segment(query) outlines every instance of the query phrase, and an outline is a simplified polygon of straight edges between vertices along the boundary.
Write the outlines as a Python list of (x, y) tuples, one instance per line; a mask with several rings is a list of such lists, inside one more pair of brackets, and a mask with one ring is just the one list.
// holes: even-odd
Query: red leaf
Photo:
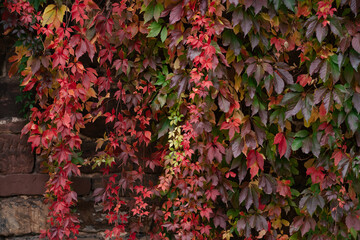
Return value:
[(251, 179), (258, 173), (259, 167), (262, 171), (263, 170), (264, 164), (264, 159), (262, 155), (261, 154), (254, 150), (250, 150), (247, 156), (247, 167), (250, 168)]
[(211, 213), (213, 213), (212, 209), (207, 207), (204, 207), (201, 211), (200, 209), (200, 213), (201, 217), (206, 217), (209, 221)]
[(214, 202), (219, 194), (220, 195), (219, 191), (216, 189), (210, 189), (208, 190), (207, 190), (205, 194), (206, 194), (206, 196), (207, 200), (212, 199)]
[(287, 148), (287, 143), (285, 137), (282, 132), (281, 132), (277, 134), (274, 139), (274, 144), (278, 144), (278, 150), (281, 158), (286, 152)]
[(307, 169), (306, 174), (311, 176), (312, 181), (315, 185), (315, 183), (319, 183), (322, 182), (325, 177), (325, 174), (321, 171), (324, 171), (324, 168), (322, 167), (314, 168), (316, 167), (311, 167)]
[(291, 193), (289, 185), (290, 184), (290, 180), (277, 180), (278, 186), (277, 184), (277, 189), (276, 191), (282, 196), (291, 198)]
[(303, 75), (299, 75), (297, 78), (297, 81), (296, 82), (300, 84), (300, 85), (304, 87), (306, 84), (310, 84), (312, 80), (312, 79), (309, 75), (305, 74), (301, 74)]

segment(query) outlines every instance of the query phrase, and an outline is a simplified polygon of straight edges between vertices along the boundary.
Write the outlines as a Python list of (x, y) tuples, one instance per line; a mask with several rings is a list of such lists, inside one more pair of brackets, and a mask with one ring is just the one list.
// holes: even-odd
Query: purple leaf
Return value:
[(251, 64), (247, 67), (246, 72), (249, 77), (255, 72), (257, 64), (256, 66), (256, 63), (252, 63), (254, 64)]
[(220, 110), (226, 113), (229, 111), (230, 106), (230, 102), (223, 97), (224, 96), (219, 96), (218, 101), (219, 106)]
[(327, 80), (329, 76), (329, 72), (330, 68), (328, 61), (324, 61), (320, 69), (319, 75), (322, 80), (325, 81)]
[(279, 73), (280, 73), (287, 84), (294, 84), (294, 81), (292, 76), (288, 71), (281, 69), (277, 69)]
[(350, 58), (350, 62), (353, 68), (357, 71), (357, 69), (360, 63), (360, 54), (354, 51), (350, 51), (349, 58)]
[(352, 104), (353, 102), (354, 108), (358, 111), (356, 112), (360, 113), (360, 93), (357, 93), (355, 92), (352, 99)]
[(322, 23), (319, 22), (317, 25), (316, 30), (316, 36), (319, 42), (321, 43), (327, 35), (328, 33), (328, 28), (327, 26), (323, 26)]
[(327, 89), (326, 87), (319, 87), (321, 88), (317, 88), (314, 93), (314, 104), (317, 104), (322, 100), (323, 96)]
[(359, 53), (360, 53), (360, 33), (357, 33), (352, 39), (352, 46), (354, 49), (355, 50)]
[(249, 32), (251, 29), (253, 25), (253, 23), (249, 16), (246, 14), (244, 14), (243, 21), (241, 23), (241, 27), (244, 34), (245, 37)]
[(321, 60), (319, 59), (315, 59), (311, 64), (309, 70), (309, 74), (312, 75), (317, 72), (319, 71)]
[(281, 94), (284, 88), (284, 82), (283, 80), (277, 72), (275, 72), (274, 83), (275, 92), (278, 94)]
[(233, 142), (231, 148), (232, 146), (232, 150), (234, 157), (234, 158), (238, 157), (241, 153), (244, 145), (242, 144), (241, 143), (242, 139), (239, 137), (240, 138), (236, 138)]
[(262, 7), (267, 7), (267, 0), (258, 0), (254, 1), (254, 5), (253, 3), (254, 9), (255, 15), (256, 15), (261, 11)]
[(348, 229), (353, 228), (355, 229), (353, 230), (360, 231), (360, 222), (359, 218), (355, 215), (352, 214), (347, 216), (345, 221), (348, 228)]

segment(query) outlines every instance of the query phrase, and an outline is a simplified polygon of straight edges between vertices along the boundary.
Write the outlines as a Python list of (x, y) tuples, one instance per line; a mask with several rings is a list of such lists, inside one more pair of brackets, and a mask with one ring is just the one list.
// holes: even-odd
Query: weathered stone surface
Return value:
[(32, 172), (34, 165), (34, 157), (31, 151), (31, 146), (27, 143), (26, 138), (20, 138), (20, 135), (12, 134), (0, 134), (0, 174), (28, 173)]
[(38, 233), (47, 226), (46, 219), (48, 213), (48, 209), (41, 198), (38, 198), (22, 196), (23, 197), (16, 197), (1, 199), (0, 202), (0, 236), (25, 235), (25, 234)]
[[(45, 191), (45, 185), (49, 177), (47, 174), (16, 174), (12, 175), (6, 175), (0, 176), (0, 196), (5, 197), (3, 196), (26, 195), (42, 195)], [(80, 195), (85, 195), (90, 193), (91, 187), (91, 179), (87, 178), (75, 177), (73, 180), (73, 186), (75, 191)]]
[[(0, 119), (0, 134), (7, 133), (20, 134), (22, 129), (26, 124), (28, 121), (25, 119), (24, 119), (13, 117), (9, 118), (6, 118)], [(23, 138), (26, 139), (26, 137)]]
[(21, 117), (21, 116), (20, 112), (22, 108), (21, 104), (15, 102), (15, 97), (19, 95), (20, 95), (19, 79), (11, 79), (11, 81), (6, 77), (0, 77), (0, 118), (9, 117)]

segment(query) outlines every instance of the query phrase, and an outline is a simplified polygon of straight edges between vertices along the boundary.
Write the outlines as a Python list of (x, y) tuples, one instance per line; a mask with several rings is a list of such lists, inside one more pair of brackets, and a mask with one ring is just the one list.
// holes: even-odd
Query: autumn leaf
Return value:
[(284, 156), (285, 152), (286, 154), (287, 147), (287, 143), (285, 137), (281, 131), (280, 133), (276, 134), (275, 138), (274, 139), (274, 144), (278, 144), (278, 149), (280, 156), (280, 157)]
[(61, 5), (59, 8), (58, 6), (54, 4), (49, 4), (45, 9), (42, 16), (42, 26), (48, 25), (52, 24), (56, 29), (60, 27), (60, 25), (62, 22), (66, 11), (70, 11), (69, 10), (66, 5)]
[(256, 175), (257, 175), (259, 169), (264, 170), (264, 156), (255, 150), (250, 150), (247, 156), (247, 167), (251, 169), (250, 170), (251, 178), (252, 178)]
[(322, 182), (325, 177), (325, 174), (323, 173), (324, 169), (323, 167), (317, 167), (319, 168), (311, 167), (307, 169), (306, 174), (311, 176), (312, 181), (314, 184)]

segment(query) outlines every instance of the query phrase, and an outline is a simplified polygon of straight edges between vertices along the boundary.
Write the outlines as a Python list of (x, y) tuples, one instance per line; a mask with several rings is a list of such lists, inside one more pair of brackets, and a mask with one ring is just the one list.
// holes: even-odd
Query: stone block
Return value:
[(31, 147), (27, 142), (26, 137), (20, 138), (20, 135), (16, 134), (0, 134), (0, 174), (28, 173), (32, 172), (34, 165), (34, 156), (31, 152)]
[(77, 177), (75, 177), (72, 179), (73, 183), (72, 185), (75, 192), (77, 192), (78, 195), (86, 195), (90, 193), (92, 187), (91, 186), (91, 179), (89, 178)]
[[(12, 175), (6, 175), (0, 176), (0, 196), (3, 197), (7, 196), (24, 195), (40, 195), (44, 194), (45, 190), (45, 185), (49, 178), (48, 174), (14, 174)], [(75, 177), (73, 180), (73, 185), (74, 191), (76, 191), (78, 195), (85, 195), (90, 193), (91, 187), (91, 179), (87, 178)]]
[(47, 174), (15, 174), (11, 175), (6, 175), (0, 176), (0, 196), (5, 197), (3, 196), (26, 195), (42, 195), (45, 191), (45, 184), (49, 177)]
[(5, 236), (32, 234), (40, 233), (40, 230), (46, 228), (47, 224), (46, 220), (48, 212), (48, 208), (43, 202), (42, 198), (27, 197), (23, 196), (24, 197), (16, 197), (1, 199), (0, 202), (0, 236), (7, 237)]

